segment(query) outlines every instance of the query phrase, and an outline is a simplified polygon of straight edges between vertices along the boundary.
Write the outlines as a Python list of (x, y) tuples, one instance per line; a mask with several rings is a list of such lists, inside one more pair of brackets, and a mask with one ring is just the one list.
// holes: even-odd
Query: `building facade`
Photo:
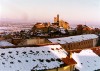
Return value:
[(57, 17), (54, 17), (54, 21), (53, 25), (58, 25), (56, 26), (63, 27), (65, 29), (70, 29), (69, 23), (66, 22), (62, 20), (59, 20), (59, 14), (57, 14)]
[(62, 20), (59, 21), (59, 26), (64, 28), (65, 29), (70, 29), (69, 23), (66, 22)]

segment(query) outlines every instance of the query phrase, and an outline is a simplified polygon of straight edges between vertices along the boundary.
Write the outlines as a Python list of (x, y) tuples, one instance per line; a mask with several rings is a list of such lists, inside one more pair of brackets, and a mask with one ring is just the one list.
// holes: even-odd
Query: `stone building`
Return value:
[(59, 14), (57, 14), (57, 17), (54, 17), (54, 23), (51, 24), (56, 25), (58, 25), (56, 26), (63, 27), (65, 29), (70, 29), (69, 23), (68, 23), (64, 21), (59, 19)]
[(70, 29), (69, 23), (66, 22), (62, 20), (59, 21), (59, 26), (64, 28), (65, 29)]

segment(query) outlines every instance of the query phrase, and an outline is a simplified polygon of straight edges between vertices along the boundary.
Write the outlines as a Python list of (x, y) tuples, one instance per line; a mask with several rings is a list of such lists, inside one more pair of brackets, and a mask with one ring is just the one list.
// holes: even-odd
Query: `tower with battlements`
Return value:
[(57, 17), (54, 17), (54, 22), (55, 24), (56, 22), (59, 27), (59, 14), (57, 14)]

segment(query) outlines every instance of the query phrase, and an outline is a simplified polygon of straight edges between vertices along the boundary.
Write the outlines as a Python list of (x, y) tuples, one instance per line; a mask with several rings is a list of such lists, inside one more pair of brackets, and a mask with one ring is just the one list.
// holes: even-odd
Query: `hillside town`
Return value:
[(58, 13), (56, 17), (54, 17), (54, 21), (53, 23), (47, 22), (36, 22), (35, 24), (33, 23), (34, 24), (30, 23), (32, 24), (28, 23), (14, 23), (10, 22), (12, 23), (8, 22), (9, 23), (4, 22), (0, 22), (0, 36), (5, 38), (9, 37), (10, 39), (10, 37), (17, 38), (24, 38), (24, 39), (36, 37), (46, 37), (44, 38), (48, 37), (46, 38), (61, 37), (72, 36), (86, 34), (94, 34), (99, 35), (100, 33), (100, 28), (92, 27), (85, 24), (83, 24), (85, 25), (81, 24), (76, 25), (76, 27), (69, 26), (71, 25), (69, 23), (65, 21), (60, 19), (59, 16), (59, 15)]
[[(59, 15), (58, 13), (56, 17), (54, 17), (54, 21), (53, 23), (47, 22), (37, 22), (36, 24), (32, 24), (28, 26), (25, 24), (18, 28), (15, 26), (11, 27), (11, 25), (8, 32), (8, 28), (0, 28), (0, 29), (4, 31), (0, 31), (0, 71), (100, 71), (100, 28), (94, 28), (89, 26), (85, 24), (84, 25), (80, 24), (76, 25), (76, 27), (71, 27), (69, 23), (63, 20), (61, 20)], [(1, 25), (1, 26), (6, 27), (8, 26)], [(21, 28), (20, 30), (18, 29)], [(22, 28), (23, 26), (23, 30)], [(16, 31), (13, 31), (14, 30)]]

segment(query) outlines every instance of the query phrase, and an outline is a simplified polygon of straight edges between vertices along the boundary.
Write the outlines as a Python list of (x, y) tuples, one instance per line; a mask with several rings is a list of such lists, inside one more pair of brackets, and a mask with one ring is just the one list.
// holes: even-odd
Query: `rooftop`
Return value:
[(98, 38), (98, 36), (94, 34), (87, 34), (83, 35), (73, 36), (67, 37), (55, 38), (49, 39), (47, 39), (53, 43), (66, 44), (66, 43), (79, 42), (85, 40), (91, 39)]
[(89, 49), (79, 50), (75, 50), (71, 51), (74, 53), (72, 53), (72, 57), (77, 63), (75, 66), (76, 69), (80, 71), (95, 71), (100, 70), (100, 47), (96, 47), (96, 48)]
[[(68, 59), (67, 56), (67, 52), (59, 45), (46, 45), (48, 46), (34, 47), (29, 47), (13, 48), (6, 48), (4, 49), (0, 48), (0, 71), (9, 71), (7, 70), (12, 71), (28, 71), (41, 70), (52, 69), (60, 67), (65, 66), (65, 63), (61, 60), (64, 58)], [(66, 65), (68, 65), (67, 63), (69, 62), (66, 62)]]
[(7, 41), (3, 40), (0, 41), (0, 46), (13, 46), (15, 45)]

